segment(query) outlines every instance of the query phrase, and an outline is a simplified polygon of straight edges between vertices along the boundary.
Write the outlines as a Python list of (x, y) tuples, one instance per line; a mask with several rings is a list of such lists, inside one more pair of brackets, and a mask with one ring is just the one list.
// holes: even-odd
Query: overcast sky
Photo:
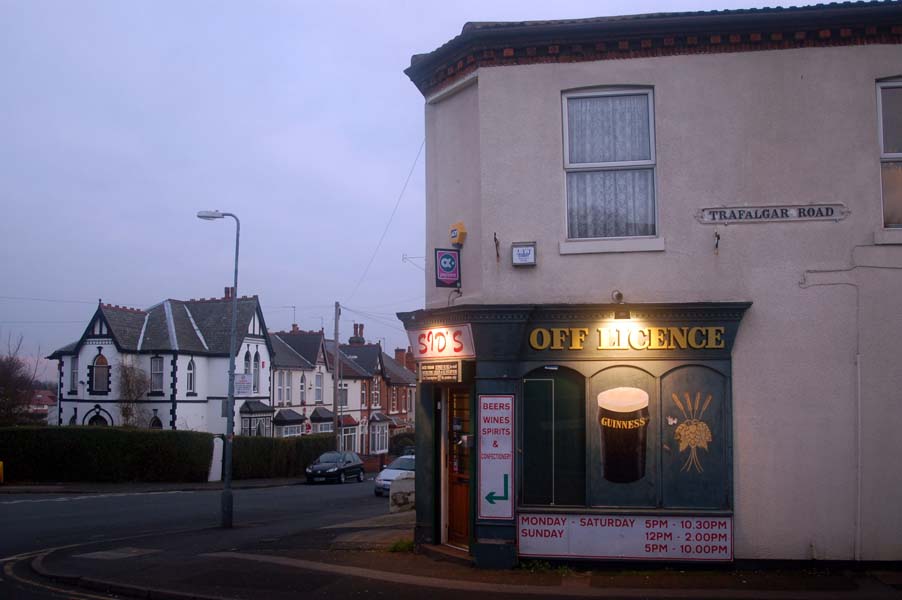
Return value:
[[(242, 220), (239, 294), (258, 294), (271, 332), (291, 327), (293, 304), (300, 328), (333, 330), (334, 301), (349, 307), (342, 315), (341, 338), (347, 340), (354, 320), (365, 323), (368, 341), (383, 341), (387, 352), (408, 342), (394, 312), (422, 308), (424, 287), (424, 156), (415, 161), (424, 136), (422, 96), (402, 72), (413, 53), (429, 52), (458, 34), (466, 21), (527, 20), (766, 6), (755, 2), (689, 0), (578, 2), (516, 1), (393, 2), (211, 1), (0, 1), (0, 244), (0, 330), (3, 338), (23, 336), (25, 352), (46, 354), (80, 336), (101, 297), (104, 302), (146, 308), (166, 298), (184, 299), (219, 296), (232, 281), (234, 222), (197, 220), (195, 213), (206, 208), (235, 212)], [(376, 248), (412, 166), (414, 171), (380, 248)]]

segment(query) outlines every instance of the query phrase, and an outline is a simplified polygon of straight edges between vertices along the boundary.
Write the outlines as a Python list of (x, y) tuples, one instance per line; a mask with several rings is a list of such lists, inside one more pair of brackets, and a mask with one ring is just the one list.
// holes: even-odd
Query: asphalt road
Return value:
[[(183, 492), (160, 492), (62, 495), (0, 494), (0, 563), (19, 555), (49, 548), (149, 534), (216, 527), (220, 524), (221, 493), (217, 491), (187, 491)], [(234, 491), (234, 523), (236, 530), (246, 529), (249, 538), (264, 535), (279, 537), (338, 523), (386, 514), (388, 500), (373, 496), (373, 481), (340, 485), (299, 485)], [(77, 594), (55, 595), (49, 590), (28, 590), (0, 572), (0, 598), (24, 599), (77, 598)]]

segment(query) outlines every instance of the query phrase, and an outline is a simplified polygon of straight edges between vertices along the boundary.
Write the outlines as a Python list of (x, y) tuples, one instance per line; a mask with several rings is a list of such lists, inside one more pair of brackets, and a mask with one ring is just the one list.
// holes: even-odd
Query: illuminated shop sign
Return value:
[(579, 327), (573, 328), (533, 328), (529, 335), (529, 345), (534, 350), (568, 350), (577, 351), (593, 347), (598, 350), (664, 350), (687, 349), (725, 349), (724, 327), (668, 327), (606, 326), (594, 328)]
[(451, 359), (472, 358), (476, 357), (472, 332), (469, 324), (407, 331), (414, 358), (418, 361), (433, 359)]

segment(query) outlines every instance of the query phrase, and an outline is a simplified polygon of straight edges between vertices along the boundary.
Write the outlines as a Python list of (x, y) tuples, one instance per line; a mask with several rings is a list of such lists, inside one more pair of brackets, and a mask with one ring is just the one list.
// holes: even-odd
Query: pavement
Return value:
[[(81, 544), (44, 552), (16, 565), (18, 572), (28, 569), (32, 578), (56, 585), (136, 598), (176, 600), (284, 600), (303, 594), (312, 598), (389, 596), (393, 598), (457, 598), (466, 593), (490, 594), (493, 598), (529, 597), (676, 598), (773, 598), (777, 599), (820, 598), (902, 598), (902, 565), (825, 565), (819, 563), (707, 566), (703, 567), (530, 561), (513, 570), (477, 570), (462, 553), (437, 552), (435, 548), (413, 549), (414, 513), (405, 511), (276, 537), (266, 523), (237, 523), (233, 529), (210, 528)], [(294, 484), (296, 480), (262, 480), (235, 484), (257, 487)], [(114, 486), (76, 486), (65, 491), (116, 493)], [(174, 487), (141, 488), (157, 491), (194, 488)]]

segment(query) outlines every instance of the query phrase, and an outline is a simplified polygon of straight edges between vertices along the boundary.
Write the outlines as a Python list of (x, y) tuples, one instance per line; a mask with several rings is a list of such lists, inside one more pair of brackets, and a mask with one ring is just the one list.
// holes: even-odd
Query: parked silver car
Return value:
[(387, 495), (390, 491), (392, 481), (399, 479), (413, 478), (415, 471), (415, 457), (411, 455), (406, 456), (402, 456), (396, 459), (378, 474), (375, 480), (374, 494), (377, 496)]

